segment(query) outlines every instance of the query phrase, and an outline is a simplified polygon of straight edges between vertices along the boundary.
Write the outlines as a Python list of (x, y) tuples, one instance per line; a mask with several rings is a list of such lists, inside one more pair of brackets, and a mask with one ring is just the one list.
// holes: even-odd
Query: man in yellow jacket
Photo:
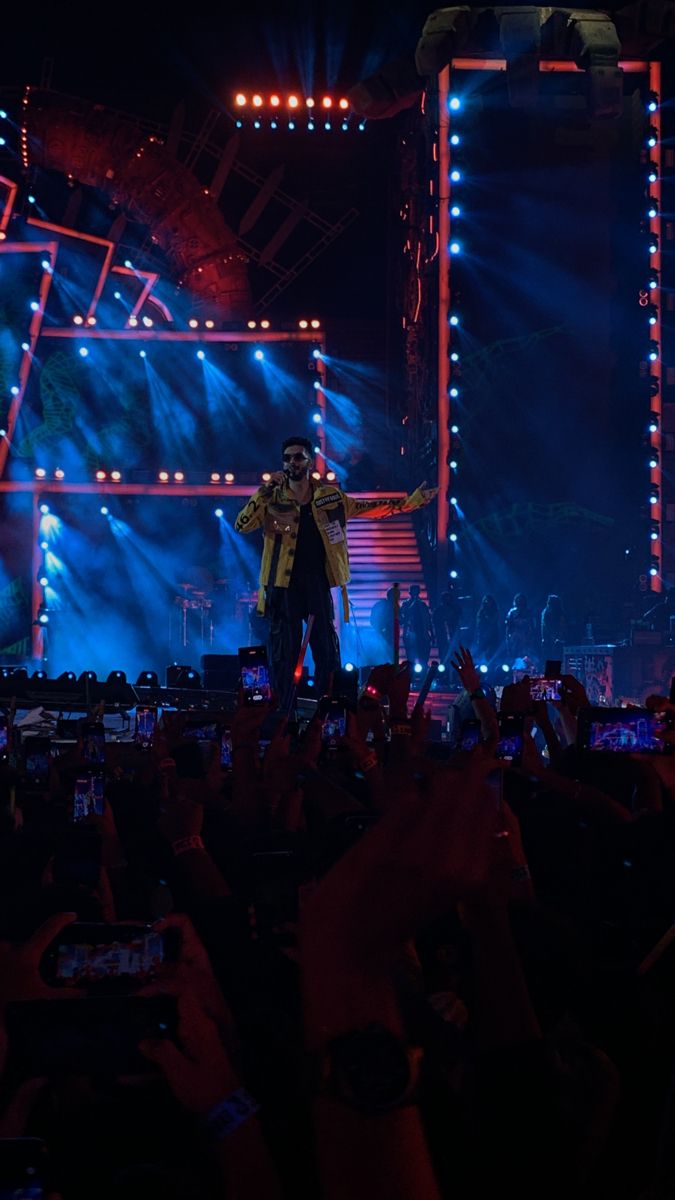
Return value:
[(314, 656), (317, 697), (325, 693), (331, 672), (341, 665), (330, 588), (342, 587), (346, 620), (346, 586), (350, 579), (346, 521), (359, 516), (380, 518), (414, 510), (432, 501), (438, 489), (425, 489), (424, 483), (405, 499), (356, 500), (335, 485), (310, 479), (314, 450), (308, 438), (292, 436), (282, 444), (283, 470), (271, 474), (270, 481), (258, 489), (241, 511), (234, 524), (237, 532), (246, 533), (263, 528), (263, 551), (260, 578), (260, 598), (270, 623), (269, 650), (272, 683), (283, 705), (288, 701), (302, 638), (302, 623), (312, 614), (315, 618), (309, 642)]

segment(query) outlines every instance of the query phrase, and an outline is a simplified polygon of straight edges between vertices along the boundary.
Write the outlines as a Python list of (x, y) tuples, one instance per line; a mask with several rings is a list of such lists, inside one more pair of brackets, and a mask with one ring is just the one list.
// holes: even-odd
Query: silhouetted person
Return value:
[(508, 612), (505, 623), (507, 657), (512, 661), (518, 658), (524, 658), (532, 655), (538, 641), (535, 618), (528, 606), (527, 597), (522, 593), (517, 593), (514, 598), (513, 606)]
[(555, 594), (550, 594), (541, 615), (541, 650), (543, 659), (562, 659), (566, 633), (566, 619), (564, 614), (560, 597)]
[(498, 610), (495, 598), (490, 594), (484, 594), (476, 616), (475, 627), (475, 639), (476, 657), (482, 662), (488, 663), (497, 652), (502, 641), (502, 634)]
[(461, 604), (452, 591), (446, 591), (441, 594), (439, 603), (433, 613), (433, 623), (436, 635), (440, 661), (444, 662), (453, 648), (455, 636), (459, 625), (461, 613)]
[(433, 634), (431, 615), (428, 605), (420, 597), (421, 587), (414, 583), (409, 589), (410, 593), (409, 598), (401, 607), (401, 621), (403, 629), (403, 637), (407, 659), (412, 662), (428, 663), (429, 659)]
[(387, 661), (392, 657), (393, 649), (393, 599), (395, 590), (393, 586), (388, 589), (385, 597), (376, 601), (371, 610), (369, 621), (371, 626), (383, 641), (386, 648), (385, 657)]

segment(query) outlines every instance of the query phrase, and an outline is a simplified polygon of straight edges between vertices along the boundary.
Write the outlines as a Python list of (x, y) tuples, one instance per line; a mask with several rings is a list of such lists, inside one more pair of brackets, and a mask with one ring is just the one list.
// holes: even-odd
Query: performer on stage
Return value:
[(268, 646), (272, 684), (283, 706), (288, 703), (292, 686), (292, 677), (302, 639), (302, 625), (311, 613), (315, 618), (310, 640), (315, 666), (316, 693), (319, 698), (327, 689), (330, 673), (340, 666), (339, 644), (335, 630), (331, 587), (342, 588), (344, 620), (348, 620), (346, 586), (350, 578), (345, 522), (354, 517), (382, 518), (423, 507), (436, 496), (438, 488), (426, 489), (424, 483), (405, 499), (358, 500), (351, 497), (334, 484), (312, 480), (313, 444), (304, 437), (291, 436), (282, 445), (283, 470), (272, 473), (270, 481), (257, 490), (235, 520), (235, 529), (244, 534), (263, 527), (263, 550), (260, 577), (259, 610), (263, 610), (271, 623)]

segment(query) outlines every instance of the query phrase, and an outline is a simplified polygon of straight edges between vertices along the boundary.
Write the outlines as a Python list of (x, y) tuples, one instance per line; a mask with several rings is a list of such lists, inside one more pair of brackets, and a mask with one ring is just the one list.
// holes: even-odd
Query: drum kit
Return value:
[(207, 569), (195, 566), (185, 568), (180, 580), (175, 583), (175, 594), (171, 608), (171, 643), (176, 651), (190, 647), (203, 653), (210, 650), (216, 641), (222, 642), (224, 634), (233, 632), (232, 625), (241, 626), (240, 637), (241, 645), (248, 640), (248, 614), (257, 602), (257, 592), (248, 589), (234, 592), (230, 591), (231, 581), (225, 578), (216, 580)]
[[(189, 581), (181, 581), (176, 586), (181, 590), (181, 594), (175, 596), (173, 604), (179, 608), (179, 640), (181, 647), (185, 648), (195, 639), (189, 636), (192, 631), (192, 623), (188, 620), (189, 614), (194, 613), (197, 621), (198, 639), (202, 645), (212, 646), (214, 639), (214, 623), (212, 617), (213, 600)], [(224, 580), (217, 582), (224, 584)]]

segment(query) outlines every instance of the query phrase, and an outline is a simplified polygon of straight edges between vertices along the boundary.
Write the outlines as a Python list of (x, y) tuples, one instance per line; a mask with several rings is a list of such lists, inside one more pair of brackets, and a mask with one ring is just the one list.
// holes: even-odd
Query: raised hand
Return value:
[(460, 646), (451, 663), (452, 666), (456, 671), (464, 688), (467, 692), (472, 693), (481, 686), (481, 681), (479, 673), (476, 668), (471, 653), (467, 648)]

